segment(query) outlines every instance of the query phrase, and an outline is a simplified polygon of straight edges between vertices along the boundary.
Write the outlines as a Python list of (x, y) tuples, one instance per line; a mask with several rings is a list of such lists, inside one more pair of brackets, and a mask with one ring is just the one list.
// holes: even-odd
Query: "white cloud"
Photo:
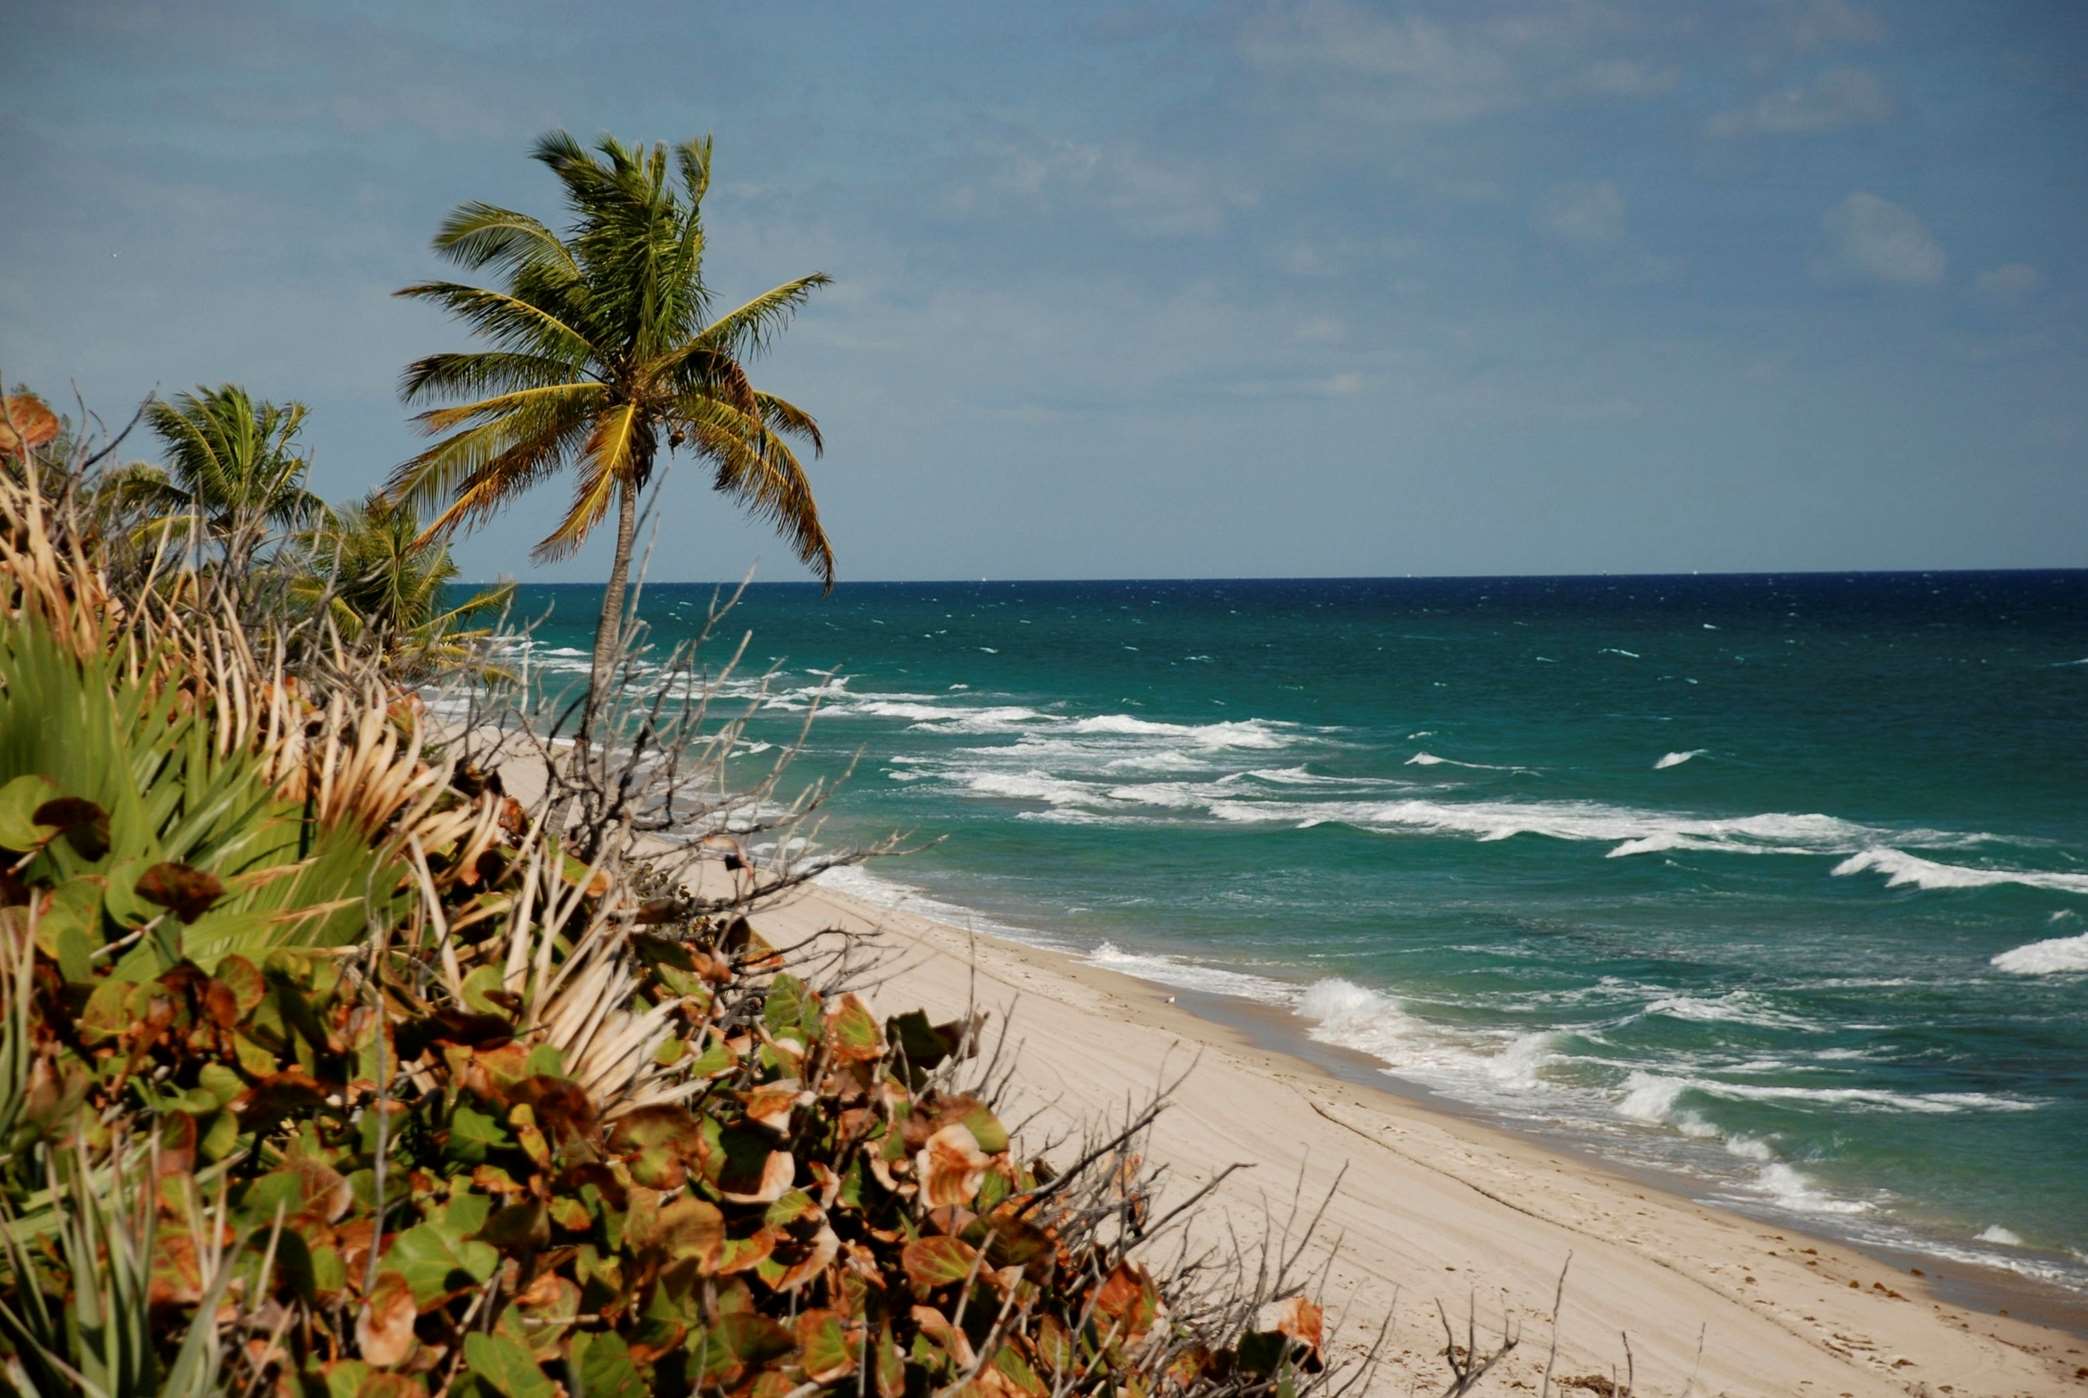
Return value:
[(1800, 49), (1815, 49), (1841, 44), (1873, 42), (1883, 38), (1886, 27), (1876, 14), (1846, 0), (1794, 0), (1787, 5), (1790, 40)]
[(1752, 104), (1718, 114), (1707, 125), (1711, 136), (1729, 138), (1750, 135), (1781, 135), (1815, 133), (1855, 124), (1873, 124), (1887, 120), (1894, 113), (1894, 101), (1878, 78), (1865, 69), (1844, 67), (1826, 70), (1811, 82), (1765, 94)]
[[(988, 181), (991, 191), (1040, 204), (1068, 203), (1104, 208), (1131, 232), (1157, 236), (1204, 235), (1218, 232), (1231, 212), (1256, 203), (1256, 192), (1212, 175), (1191, 162), (1159, 161), (1126, 143), (1091, 144), (1069, 141), (1038, 141), (992, 148), (989, 153), (999, 166)], [(949, 207), (962, 214), (977, 211), (983, 196), (978, 186), (964, 186), (951, 193)]]
[(1812, 265), (1815, 275), (1825, 281), (1865, 280), (1900, 285), (1927, 285), (1941, 281), (1948, 262), (1943, 248), (1915, 213), (1873, 194), (1859, 190), (1828, 210), (1821, 220), (1826, 243)]
[(1975, 278), (1975, 288), (1983, 296), (1996, 301), (2012, 301), (2028, 295), (2041, 287), (2043, 279), (2039, 271), (2030, 264), (2017, 262), (2001, 265), (1982, 272)]
[(1294, 340), (1306, 343), (1336, 343), (1346, 338), (1346, 326), (1339, 318), (1323, 315), (1309, 318), (1299, 323), (1293, 333)]
[(1563, 93), (1603, 96), (1627, 99), (1655, 97), (1673, 91), (1680, 82), (1680, 70), (1673, 66), (1653, 67), (1628, 58), (1613, 58), (1590, 63), (1560, 88)]
[(1614, 181), (1562, 185), (1556, 188), (1539, 204), (1535, 221), (1540, 230), (1565, 241), (1583, 246), (1613, 243), (1623, 237), (1626, 205)]
[[(1396, 122), (1422, 124), (1457, 122), (1519, 104), (1523, 98), (1513, 65), (1498, 42), (1473, 27), (1445, 25), (1424, 17), (1384, 15), (1337, 0), (1312, 0), (1307, 5), (1249, 29), (1241, 44), (1244, 55), (1257, 66), (1297, 75), (1321, 88), (1322, 93), (1355, 109)], [(1331, 90), (1326, 87), (1331, 77), (1362, 81)]]

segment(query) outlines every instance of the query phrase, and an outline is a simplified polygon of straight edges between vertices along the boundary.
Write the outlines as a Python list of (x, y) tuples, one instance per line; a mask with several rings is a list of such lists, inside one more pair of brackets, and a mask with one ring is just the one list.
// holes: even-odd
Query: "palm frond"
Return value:
[(684, 429), (695, 448), (714, 463), (714, 489), (735, 499), (756, 518), (771, 524), (790, 544), (799, 560), (817, 570), (830, 590), (834, 577), (834, 555), (820, 519), (809, 480), (797, 458), (779, 436), (767, 430), (759, 419), (715, 399), (691, 398), (679, 403)]
[(637, 489), (644, 483), (636, 478), (644, 462), (650, 457), (649, 428), (636, 404), (624, 403), (599, 415), (582, 455), (586, 465), (571, 507), (556, 529), (532, 549), (532, 556), (542, 562), (566, 557), (576, 550), (606, 515), (618, 488)]
[(508, 350), (581, 361), (593, 354), (593, 347), (586, 336), (551, 311), (514, 295), (452, 282), (429, 282), (408, 286), (393, 294), (404, 298), (435, 301), (477, 332)]
[(832, 284), (832, 278), (823, 273), (814, 273), (774, 287), (713, 321), (698, 337), (703, 343), (726, 350), (739, 357), (751, 357), (764, 352), (815, 290)]
[(430, 395), (479, 396), (572, 381), (580, 369), (569, 359), (537, 354), (493, 351), (434, 354), (412, 362), (401, 377), (401, 399), (410, 403)]
[(475, 270), (492, 264), (512, 271), (530, 267), (578, 279), (581, 270), (565, 245), (541, 221), (519, 212), (475, 201), (461, 205), (446, 218), (433, 242), (436, 250), (459, 265)]
[(823, 455), (823, 438), (817, 423), (810, 413), (773, 394), (757, 391), (755, 399), (763, 418), (772, 430), (797, 437), (811, 445), (815, 455)]

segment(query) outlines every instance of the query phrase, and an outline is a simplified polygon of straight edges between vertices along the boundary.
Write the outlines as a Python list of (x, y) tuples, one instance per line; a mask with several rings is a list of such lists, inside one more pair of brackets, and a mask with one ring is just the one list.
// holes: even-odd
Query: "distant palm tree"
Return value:
[(464, 659), (466, 643), (486, 633), (456, 629), (468, 615), (501, 605), (512, 592), (512, 584), (481, 591), (452, 607), (444, 607), (444, 589), (456, 579), (459, 570), (440, 541), (421, 541), (419, 516), (378, 490), (300, 537), (299, 544), (305, 566), (291, 591), (314, 605), (323, 603), (338, 630), (350, 640), (369, 639), (383, 645), (399, 665), (418, 669), (436, 661)]
[(307, 526), (326, 515), (326, 505), (304, 486), (310, 462), (296, 440), (307, 411), (303, 404), (254, 403), (243, 388), (228, 384), (149, 403), (145, 420), (166, 447), (165, 466), (128, 467), (109, 483), (121, 506), (147, 515), (147, 527), (173, 532), (184, 515), (199, 519), (207, 540), (222, 549), (227, 569), (243, 572), (273, 530)]
[(605, 137), (591, 153), (563, 132), (540, 139), (533, 153), (559, 180), (574, 221), (563, 239), (529, 215), (480, 203), (459, 205), (437, 233), (435, 250), (466, 269), (497, 268), (506, 286), (498, 291), (454, 282), (417, 283), (397, 294), (442, 305), (494, 346), (484, 351), (433, 355), (409, 365), (401, 385), (408, 403), (443, 396), (473, 400), (419, 413), (424, 431), (450, 434), (396, 469), (387, 485), (397, 498), (442, 511), (425, 533), (431, 536), (483, 520), (563, 466), (577, 470), (575, 496), (562, 522), (533, 551), (539, 560), (568, 556), (616, 508), (615, 548), (595, 640), (589, 712), (601, 700), (618, 639), (640, 494), (652, 477), (659, 450), (686, 446), (713, 468), (713, 487), (773, 524), (831, 588), (834, 560), (807, 477), (785, 436), (823, 448), (817, 424), (807, 412), (752, 386), (742, 361), (760, 353), (827, 276), (817, 273), (784, 283), (721, 315), (703, 275), (702, 203), (711, 176), (711, 142), (693, 140), (671, 150), (665, 144), (632, 148)]

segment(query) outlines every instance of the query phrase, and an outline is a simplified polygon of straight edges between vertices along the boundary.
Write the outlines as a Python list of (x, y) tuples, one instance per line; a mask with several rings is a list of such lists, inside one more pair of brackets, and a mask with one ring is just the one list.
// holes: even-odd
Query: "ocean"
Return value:
[[(1667, 1177), (1697, 1197), (1866, 1243), (1991, 1265), (2088, 1293), (2088, 572), (1135, 582), (1006, 582), (750, 587), (712, 655), (751, 635), (735, 693), (753, 709), (737, 763), (751, 776), (813, 716), (796, 778), (831, 777), (856, 764), (819, 837), (834, 847), (907, 831), (923, 852), (828, 876), (844, 891), (1045, 945), (1169, 986), (1290, 1011), (1299, 1040), (1362, 1052), (1392, 1077), (1489, 1117)], [(584, 677), (598, 588), (523, 587), (514, 615), (549, 615), (524, 648), (534, 684), (554, 692)], [(641, 607), (662, 649), (700, 625), (715, 588), (651, 585)]]

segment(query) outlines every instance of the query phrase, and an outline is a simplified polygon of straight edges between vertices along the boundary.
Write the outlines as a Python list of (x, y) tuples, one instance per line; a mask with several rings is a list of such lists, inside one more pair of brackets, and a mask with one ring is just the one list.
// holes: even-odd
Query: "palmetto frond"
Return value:
[[(543, 393), (526, 403), (514, 404), (485, 421), (450, 435), (395, 469), (386, 484), (387, 491), (401, 503), (416, 510), (463, 504), (467, 492), (483, 489), (488, 468), (505, 461), (504, 474), (513, 475), (526, 464), (530, 466), (513, 481), (517, 491), (535, 482), (537, 465), (547, 470), (560, 465), (569, 446), (578, 445), (596, 409), (607, 401), (608, 391), (602, 384), (569, 384), (570, 393)], [(506, 502), (505, 498), (483, 501), (460, 513), (453, 507), (428, 532), (435, 532)]]

